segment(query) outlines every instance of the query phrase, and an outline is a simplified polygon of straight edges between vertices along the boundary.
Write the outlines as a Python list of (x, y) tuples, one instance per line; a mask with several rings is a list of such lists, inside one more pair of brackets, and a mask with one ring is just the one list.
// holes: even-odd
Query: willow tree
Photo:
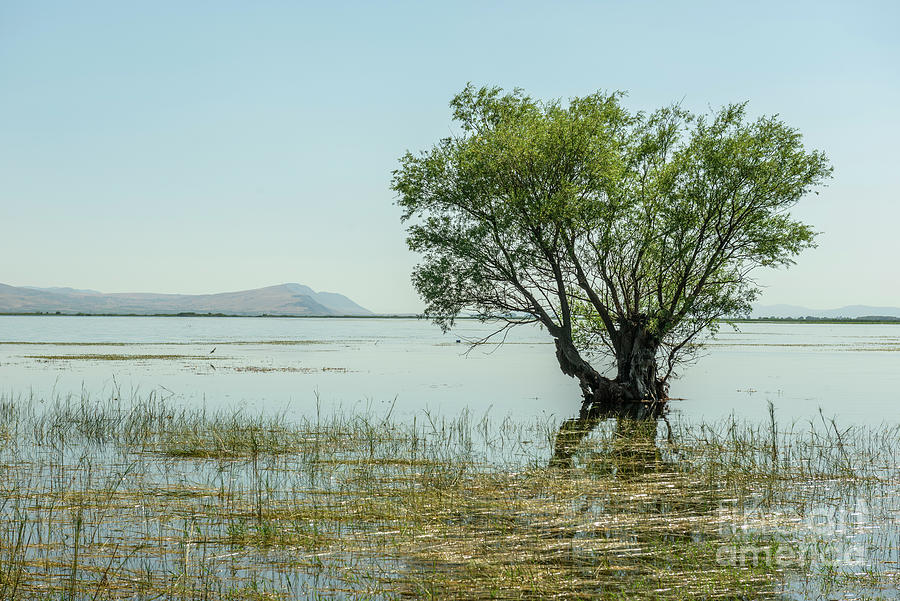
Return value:
[[(446, 330), (463, 311), (501, 322), (503, 328), (532, 323), (541, 324), (554, 340), (560, 370), (578, 380), (582, 394), (580, 415), (564, 425), (563, 430), (583, 432), (604, 416), (651, 417), (663, 411), (674, 368), (696, 350), (704, 332), (712, 331), (721, 318), (747, 313), (759, 290), (752, 276), (758, 268), (791, 265), (797, 253), (814, 244), (814, 230), (790, 216), (789, 209), (828, 177), (832, 169), (823, 153), (804, 149), (799, 132), (772, 116), (749, 120), (743, 104), (728, 105), (708, 115), (695, 115), (677, 106), (633, 114), (622, 105), (622, 93), (598, 93), (566, 102), (540, 102), (518, 91), (468, 86), (450, 102), (457, 134), (438, 141), (430, 150), (403, 156), (391, 182), (408, 227), (408, 246), (423, 255), (412, 280), (427, 305), (426, 314)], [(557, 455), (570, 455), (572, 444), (557, 440)]]

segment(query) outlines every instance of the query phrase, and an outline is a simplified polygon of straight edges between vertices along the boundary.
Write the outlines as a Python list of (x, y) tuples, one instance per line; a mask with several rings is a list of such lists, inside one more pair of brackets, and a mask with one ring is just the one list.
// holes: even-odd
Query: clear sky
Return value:
[(98, 290), (197, 293), (245, 289), (291, 281), (345, 294), (376, 312), (416, 311), (422, 308), (408, 279), (416, 259), (407, 249), (389, 181), (398, 158), (406, 149), (424, 149), (450, 130), (448, 100), (468, 82), (523, 88), (537, 98), (564, 98), (600, 90), (627, 90), (630, 107), (649, 109), (676, 101), (695, 111), (747, 99), (754, 114), (776, 113), (803, 132), (808, 146), (825, 150), (833, 160), (836, 177), (824, 192), (803, 202), (795, 213), (822, 231), (819, 248), (803, 253), (792, 271), (763, 274), (764, 303), (793, 303), (821, 309), (848, 304), (900, 305), (900, 116), (900, 3), (896, 2), (363, 2), (120, 2), (6, 1), (0, 3), (0, 282), (14, 285), (71, 286)]

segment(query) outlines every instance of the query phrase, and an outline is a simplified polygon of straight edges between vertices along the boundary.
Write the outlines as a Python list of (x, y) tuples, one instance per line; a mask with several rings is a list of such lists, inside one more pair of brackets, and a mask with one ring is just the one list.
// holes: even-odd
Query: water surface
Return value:
[[(320, 406), (388, 411), (392, 405), (396, 416), (423, 410), (452, 415), (466, 409), (476, 413), (567, 416), (577, 410), (579, 392), (576, 383), (558, 370), (550, 337), (538, 327), (524, 326), (512, 330), (502, 346), (488, 345), (470, 349), (466, 342), (488, 335), (495, 327), (464, 319), (447, 335), (425, 320), (401, 319), (0, 316), (0, 385), (5, 394), (47, 397), (86, 393), (97, 396), (158, 391), (190, 404), (307, 414)], [(770, 400), (782, 420), (795, 421), (835, 417), (842, 423), (896, 422), (900, 377), (900, 324), (861, 324), (746, 323), (736, 332), (724, 327), (696, 363), (682, 367), (680, 378), (672, 382), (673, 412), (688, 419), (763, 418)]]

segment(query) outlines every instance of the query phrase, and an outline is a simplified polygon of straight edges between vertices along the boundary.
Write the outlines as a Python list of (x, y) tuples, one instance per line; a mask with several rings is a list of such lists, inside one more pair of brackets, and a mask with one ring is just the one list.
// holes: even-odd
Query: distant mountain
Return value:
[(76, 293), (94, 295), (99, 295), (103, 293), (98, 291), (89, 289), (77, 289), (69, 287), (49, 287), (45, 288), (29, 286), (23, 287), (25, 288), (33, 290), (38, 290), (62, 293)]
[(0, 284), (0, 313), (28, 313), (143, 314), (220, 313), (230, 315), (292, 315), (305, 316), (372, 315), (369, 311), (343, 295), (330, 292), (317, 292), (306, 286), (294, 283), (227, 293), (196, 295), (137, 293), (124, 293), (104, 294), (96, 291), (67, 288), (49, 288), (17, 287)]
[(766, 317), (800, 318), (805, 317), (828, 318), (838, 318), (885, 317), (900, 317), (900, 307), (882, 307), (863, 305), (852, 305), (834, 309), (818, 310), (800, 306), (781, 304), (776, 305), (759, 305), (754, 307), (751, 316), (755, 318)]

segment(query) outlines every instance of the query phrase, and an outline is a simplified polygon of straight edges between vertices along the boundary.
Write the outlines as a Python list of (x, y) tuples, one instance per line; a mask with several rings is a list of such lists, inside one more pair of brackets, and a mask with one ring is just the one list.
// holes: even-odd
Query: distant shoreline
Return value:
[[(55, 312), (0, 312), (0, 316), (85, 317), (138, 317), (205, 318), (209, 317), (224, 318), (266, 318), (289, 319), (429, 319), (421, 315), (411, 314), (336, 315), (284, 315), (262, 314), (249, 315), (244, 314), (206, 313), (183, 312), (175, 313), (87, 313)], [(729, 319), (721, 319), (721, 323), (789, 323), (812, 324), (900, 324), (900, 317), (879, 316), (854, 318), (819, 318), (815, 317), (797, 318), (780, 318), (776, 317)], [(479, 320), (474, 316), (458, 316), (456, 320)]]
[(820, 318), (816, 317), (796, 318), (781, 318), (775, 317), (720, 320), (724, 322), (743, 323), (792, 323), (815, 324), (900, 324), (900, 317), (880, 316), (875, 316), (871, 317), (847, 318)]
[(239, 314), (182, 312), (176, 313), (83, 313), (61, 312), (0, 312), (0, 316), (32, 316), (55, 317), (169, 317), (177, 318), (184, 317), (270, 318), (307, 319), (421, 319), (422, 317), (414, 314), (358, 315), (285, 315), (263, 314)]

